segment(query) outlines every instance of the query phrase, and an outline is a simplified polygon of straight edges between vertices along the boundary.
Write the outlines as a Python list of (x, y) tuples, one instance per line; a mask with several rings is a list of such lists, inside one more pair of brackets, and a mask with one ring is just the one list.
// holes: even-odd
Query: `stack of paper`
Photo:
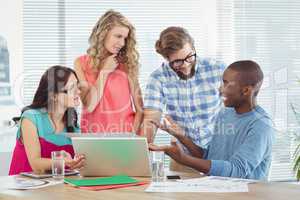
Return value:
[(107, 189), (120, 188), (132, 186), (141, 185), (148, 183), (146, 182), (140, 182), (135, 179), (128, 176), (123, 175), (119, 175), (119, 176), (106, 177), (102, 178), (84, 179), (72, 179), (66, 178), (65, 177), (64, 182), (81, 189), (91, 190), (95, 190), (94, 191)]
[(213, 192), (217, 193), (238, 192), (248, 192), (248, 182), (246, 181), (242, 181), (240, 178), (238, 182), (235, 178), (235, 180), (227, 179), (229, 178), (224, 179), (223, 177), (206, 177), (204, 178), (190, 179), (175, 181), (177, 182), (152, 182), (149, 187), (144, 191), (149, 192)]

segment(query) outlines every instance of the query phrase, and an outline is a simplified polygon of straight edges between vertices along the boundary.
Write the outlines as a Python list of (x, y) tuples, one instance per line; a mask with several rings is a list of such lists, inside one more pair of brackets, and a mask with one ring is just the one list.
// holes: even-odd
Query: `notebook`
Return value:
[(85, 186), (98, 186), (111, 185), (130, 184), (134, 183), (138, 183), (139, 182), (135, 179), (125, 175), (118, 175), (116, 176), (99, 178), (85, 179), (74, 179), (66, 178), (65, 177), (64, 182), (78, 187)]

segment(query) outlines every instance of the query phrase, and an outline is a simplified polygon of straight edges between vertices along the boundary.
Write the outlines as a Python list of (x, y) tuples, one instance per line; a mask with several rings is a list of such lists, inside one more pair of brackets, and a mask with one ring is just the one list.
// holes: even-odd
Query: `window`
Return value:
[[(118, 1), (104, 0), (100, 3), (96, 0), (88, 0), (84, 1), (74, 0), (57, 1), (47, 0), (40, 1), (36, 0), (24, 0), (24, 74), (25, 78), (24, 83), (24, 100), (27, 104), (31, 102), (38, 80), (45, 69), (50, 66), (56, 64), (60, 64), (72, 67), (76, 57), (86, 53), (88, 46), (88, 38), (94, 25), (100, 16), (105, 13), (108, 9), (114, 9), (121, 12), (135, 25), (141, 66), (140, 71), (140, 82), (143, 90), (145, 87), (150, 73), (160, 66), (163, 58), (157, 54), (154, 48), (155, 42), (158, 38), (161, 31), (168, 26), (182, 26), (188, 29), (193, 37), (196, 38), (196, 43), (197, 53), (207, 56), (215, 54), (215, 35), (216, 31), (215, 20), (216, 12), (215, 1), (200, 0), (192, 0), (184, 2), (179, 0), (171, 1), (161, 1), (157, 0), (153, 1), (126, 0)], [(156, 143), (169, 143), (170, 137), (161, 131), (156, 138)]]
[(300, 47), (299, 43), (300, 39), (299, 32), (300, 28), (299, 24), (300, 14), (300, 2), (296, 0), (284, 0), (280, 1), (272, 0), (227, 0), (217, 3), (218, 33), (218, 48), (219, 52), (218, 57), (231, 62), (235, 60), (246, 59), (252, 59), (258, 62), (264, 71), (265, 77), (264, 83), (260, 93), (258, 102), (270, 113), (273, 118), (277, 132), (276, 137), (276, 143), (273, 149), (273, 159), (269, 179), (272, 180), (288, 180), (293, 179), (292, 164), (293, 154), (296, 143), (294, 140), (297, 128), (297, 124), (294, 116), (290, 108), (291, 103), (299, 100), (299, 94), (300, 86), (296, 80), (300, 73), (299, 63), (300, 61)]
[[(221, 1), (211, 0), (166, 1), (156, 0), (149, 1), (131, 0), (105, 0), (101, 1), (93, 0), (82, 1), (78, 0), (24, 0), (23, 14), (24, 30), (24, 104), (30, 103), (38, 81), (45, 69), (54, 64), (60, 64), (72, 67), (75, 58), (85, 53), (88, 46), (88, 38), (93, 26), (101, 15), (108, 9), (114, 9), (124, 14), (136, 27), (141, 66), (140, 71), (140, 82), (143, 90), (151, 72), (160, 66), (162, 59), (154, 50), (154, 44), (161, 31), (168, 26), (175, 25), (187, 28), (195, 40), (198, 54), (205, 57), (210, 56), (226, 62), (227, 64), (240, 59), (253, 59), (261, 65), (265, 74), (265, 81), (259, 96), (259, 103), (272, 115), (277, 131), (277, 141), (274, 147), (273, 161), (269, 180), (281, 180), (292, 179), (293, 175), (291, 168), (292, 156), (295, 144), (293, 139), (297, 124), (289, 105), (299, 97), (300, 86), (296, 82), (296, 76), (300, 77), (300, 68), (299, 41), (300, 2), (296, 0), (225, 0)], [(159, 132), (156, 143), (169, 143), (169, 135)]]
[(0, 129), (1, 127), (0, 136), (0, 162), (2, 163), (0, 175), (7, 175), (7, 173), (10, 161), (10, 155), (15, 143), (15, 135), (16, 131), (14, 128), (10, 128), (8, 123), (11, 118), (18, 115), (20, 111), (17, 103), (19, 98), (18, 91), (20, 91), (17, 84), (15, 84), (18, 80), (21, 74), (23, 68), (22, 57), (22, 20), (21, 16), (22, 12), (22, 1), (16, 0), (12, 0), (1, 4), (0, 11), (0, 112)]
[[(215, 16), (216, 10), (214, 1), (203, 1), (196, 0), (184, 1), (176, 0), (171, 2), (158, 0), (152, 1), (129, 0), (115, 1), (101, 1), (100, 5), (98, 1), (90, 0), (82, 2), (83, 1), (66, 0), (65, 2), (66, 48), (66, 61), (68, 66), (72, 66), (76, 57), (85, 53), (87, 48), (87, 41), (93, 27), (99, 17), (109, 9), (114, 9), (120, 12), (127, 17), (134, 25), (136, 29), (137, 39), (141, 65), (140, 72), (140, 83), (143, 91), (146, 85), (151, 72), (160, 67), (163, 58), (155, 52), (155, 43), (158, 38), (161, 31), (169, 26), (182, 26), (188, 29), (193, 37), (197, 38), (196, 41), (197, 54), (204, 55), (215, 54), (215, 39), (214, 34), (209, 33), (215, 33)], [(155, 143), (169, 143), (170, 138), (167, 133), (158, 132)]]
[(3, 97), (6, 97), (11, 95), (11, 89), (9, 85), (10, 80), (9, 73), (9, 53), (6, 39), (0, 36), (0, 92), (1, 100), (2, 100), (1, 104), (4, 104), (3, 99)]
[[(0, 11), (0, 107), (5, 109), (5, 107), (14, 107), (15, 101), (14, 102), (16, 89), (14, 83), (19, 77), (22, 71), (22, 34), (21, 11), (22, 3), (16, 0), (12, 0), (6, 4), (1, 6)], [(0, 116), (1, 125), (3, 124), (4, 116)], [(10, 19), (10, 24), (11, 25), (7, 26), (7, 19)]]

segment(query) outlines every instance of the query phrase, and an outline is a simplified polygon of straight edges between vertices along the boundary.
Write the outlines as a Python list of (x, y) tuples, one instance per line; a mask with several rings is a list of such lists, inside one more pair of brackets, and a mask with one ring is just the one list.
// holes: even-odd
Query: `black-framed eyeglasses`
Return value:
[(181, 67), (184, 63), (185, 62), (191, 63), (195, 62), (196, 58), (196, 53), (195, 53), (191, 55), (188, 55), (187, 57), (183, 59), (179, 59), (169, 62), (169, 66), (173, 68), (177, 68)]

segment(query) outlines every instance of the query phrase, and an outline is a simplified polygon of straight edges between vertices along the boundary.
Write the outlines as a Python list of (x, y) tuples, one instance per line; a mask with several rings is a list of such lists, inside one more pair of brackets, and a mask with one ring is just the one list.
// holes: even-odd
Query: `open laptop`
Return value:
[(150, 168), (148, 145), (146, 138), (142, 137), (117, 137), (115, 136), (111, 137), (107, 136), (91, 137), (84, 137), (81, 136), (77, 137), (71, 137), (75, 153), (80, 154), (84, 154), (86, 157), (86, 166), (79, 172), (83, 176), (111, 176), (121, 174), (125, 174), (131, 176), (141, 176), (146, 177), (151, 175)]

